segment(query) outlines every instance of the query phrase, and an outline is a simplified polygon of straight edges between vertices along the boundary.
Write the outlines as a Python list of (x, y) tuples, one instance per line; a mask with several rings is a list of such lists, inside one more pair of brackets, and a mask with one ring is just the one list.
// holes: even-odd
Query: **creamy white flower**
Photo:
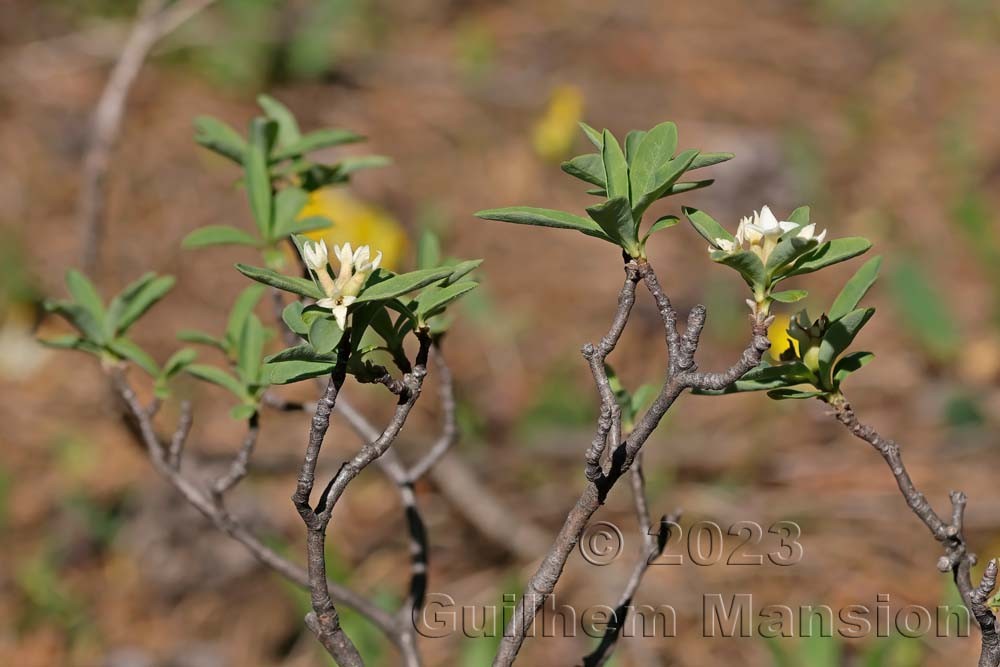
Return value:
[(803, 239), (810, 240), (814, 240), (818, 243), (822, 243), (828, 230), (823, 230), (820, 234), (816, 235), (815, 232), (815, 223), (803, 226), (796, 236)]
[[(797, 223), (785, 221), (778, 221), (771, 211), (769, 207), (764, 205), (759, 213), (755, 211), (753, 220), (751, 223), (748, 218), (744, 218), (748, 230), (755, 232), (766, 238), (771, 237), (776, 238), (785, 232), (790, 231), (798, 227)], [(747, 240), (754, 244), (754, 239), (748, 238)]]
[(328, 264), (328, 250), (325, 241), (321, 240), (317, 242), (307, 241), (303, 242), (303, 258), (308, 268), (314, 271), (325, 271)]
[(341, 246), (334, 246), (334, 255), (340, 264), (336, 279), (332, 279), (324, 266), (322, 271), (317, 271), (317, 275), (326, 296), (316, 302), (318, 306), (330, 309), (339, 326), (345, 329), (347, 321), (348, 308), (356, 299), (371, 273), (380, 265), (382, 257), (381, 251), (371, 260), (371, 248), (366, 245), (353, 250), (349, 242)]

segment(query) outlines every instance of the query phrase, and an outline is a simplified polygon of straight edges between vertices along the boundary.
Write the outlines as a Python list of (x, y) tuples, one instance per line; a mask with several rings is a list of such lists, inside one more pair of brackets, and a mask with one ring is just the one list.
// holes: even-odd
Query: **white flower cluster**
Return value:
[(341, 246), (334, 246), (334, 254), (340, 265), (335, 279), (330, 275), (328, 249), (323, 240), (317, 242), (305, 241), (303, 245), (303, 259), (310, 270), (314, 272), (326, 296), (316, 302), (318, 306), (330, 309), (340, 328), (346, 328), (347, 309), (356, 299), (369, 275), (378, 268), (382, 259), (381, 251), (372, 260), (370, 247), (366, 245), (353, 250), (349, 242)]

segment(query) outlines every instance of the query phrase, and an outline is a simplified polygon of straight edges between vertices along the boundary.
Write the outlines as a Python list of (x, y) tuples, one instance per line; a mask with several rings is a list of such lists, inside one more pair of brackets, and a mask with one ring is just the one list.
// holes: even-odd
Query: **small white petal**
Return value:
[(812, 239), (814, 235), (815, 229), (815, 224), (813, 223), (801, 228), (801, 229), (797, 235), (798, 238), (808, 239)]
[(371, 263), (370, 268), (371, 271), (375, 271), (380, 265), (382, 258), (382, 253), (383, 252), (379, 251), (374, 259)]
[(317, 301), (317, 305), (323, 308), (332, 309), (337, 308), (337, 299), (333, 298), (324, 298)]
[(736, 246), (734, 242), (727, 239), (721, 238), (717, 238), (715, 241), (716, 246), (721, 250), (727, 253), (731, 253), (735, 250)]
[(817, 243), (822, 243), (828, 231), (824, 229), (819, 235), (815, 236), (815, 241), (816, 239)]
[(759, 225), (765, 230), (769, 231), (779, 227), (778, 221), (771, 211), (769, 207), (765, 205), (761, 209), (759, 217)]
[(342, 330), (346, 328), (347, 306), (343, 305), (339, 305), (332, 309), (332, 313), (338, 325)]
[(799, 227), (798, 223), (793, 222), (783, 221), (778, 223), (778, 227), (781, 232), (786, 232), (791, 231)]
[(347, 295), (341, 298), (341, 304), (345, 306), (349, 306), (355, 302), (357, 298), (356, 296)]

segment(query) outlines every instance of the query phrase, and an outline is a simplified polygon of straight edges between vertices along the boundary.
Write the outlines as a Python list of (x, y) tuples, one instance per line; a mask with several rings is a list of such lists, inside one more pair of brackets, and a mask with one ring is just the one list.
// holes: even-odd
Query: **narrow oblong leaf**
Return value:
[(302, 314), (304, 306), (302, 302), (298, 301), (293, 301), (284, 307), (282, 314), (282, 320), (291, 331), (301, 336), (307, 336), (309, 329), (309, 325), (307, 325), (303, 319)]
[(688, 169), (689, 171), (706, 167), (725, 162), (735, 157), (733, 153), (724, 152), (708, 153), (702, 152), (694, 159)]
[(272, 161), (278, 161), (306, 154), (310, 152), (334, 146), (363, 141), (364, 137), (348, 130), (331, 128), (311, 132), (304, 135), (298, 140), (273, 152)]
[(632, 130), (627, 133), (624, 145), (624, 150), (627, 163), (631, 166), (639, 146), (647, 134), (647, 131), (641, 130)]
[(321, 299), (326, 295), (317, 287), (313, 281), (303, 278), (288, 276), (281, 274), (269, 269), (240, 264), (234, 266), (244, 275), (259, 282), (288, 292), (315, 299)]
[(416, 312), (423, 320), (440, 313), (450, 304), (465, 294), (478, 287), (478, 283), (467, 281), (455, 283), (445, 287), (432, 287), (421, 294), (416, 301)]
[(466, 260), (458, 263), (451, 267), (452, 271), (445, 281), (442, 282), (442, 286), (447, 286), (456, 282), (470, 273), (480, 266), (484, 260), (480, 259)]
[(265, 285), (257, 284), (249, 286), (243, 290), (234, 302), (229, 315), (225, 331), (225, 339), (234, 346), (238, 343), (243, 332), (245, 323), (254, 310), (265, 290)]
[(424, 269), (435, 267), (440, 263), (442, 255), (441, 251), (440, 240), (437, 234), (428, 229), (424, 229), (419, 237), (417, 247), (417, 268)]
[(801, 400), (820, 397), (826, 395), (827, 392), (821, 391), (809, 391), (797, 390), (785, 388), (771, 390), (767, 392), (767, 396), (774, 400)]
[(591, 153), (578, 156), (562, 163), (561, 167), (564, 172), (588, 183), (605, 188), (606, 183), (604, 167), (603, 161), (600, 155), (596, 153)]
[(729, 254), (717, 251), (710, 254), (713, 261), (729, 266), (737, 270), (750, 287), (764, 286), (766, 282), (766, 275), (763, 263), (757, 255), (750, 251), (739, 251)]
[(817, 246), (817, 242), (813, 239), (809, 239), (799, 238), (795, 236), (786, 235), (785, 238), (781, 239), (771, 252), (768, 257), (767, 263), (765, 267), (768, 275), (772, 275), (794, 261), (797, 258), (813, 249)]
[(303, 343), (303, 344), (288, 348), (281, 351), (264, 359), (265, 364), (292, 361), (303, 361), (329, 363), (335, 363), (337, 359), (336, 353), (328, 354), (321, 354), (314, 349), (311, 345)]
[(786, 290), (770, 293), (770, 298), (781, 303), (794, 303), (807, 297), (809, 293), (805, 290)]
[(181, 341), (205, 345), (217, 348), (224, 351), (226, 350), (226, 346), (223, 341), (204, 332), (187, 329), (177, 332), (177, 338)]
[(182, 247), (189, 249), (217, 245), (235, 245), (256, 246), (261, 243), (257, 238), (237, 228), (225, 225), (209, 225), (195, 230), (185, 236), (182, 242)]
[(678, 137), (676, 125), (671, 122), (665, 122), (656, 126), (646, 133), (642, 141), (637, 147), (635, 156), (630, 163), (630, 172), (631, 190), (635, 199), (654, 189), (657, 185), (656, 176), (661, 167), (666, 164), (673, 158), (677, 145)]
[(310, 216), (306, 218), (293, 220), (287, 227), (275, 230), (275, 235), (276, 239), (287, 236), (304, 234), (308, 232), (322, 229), (326, 229), (332, 226), (334, 222), (323, 216)]
[(603, 148), (601, 153), (606, 179), (606, 189), (610, 199), (621, 197), (630, 200), (629, 170), (623, 151), (616, 138), (606, 128), (603, 133)]
[(172, 355), (164, 365), (161, 371), (160, 377), (164, 379), (170, 379), (189, 365), (194, 362), (197, 356), (197, 352), (193, 349), (189, 348), (183, 348)]
[(274, 198), (274, 216), (273, 233), (270, 240), (275, 241), (295, 231), (297, 217), (302, 209), (307, 203), (309, 196), (305, 190), (295, 187), (283, 188)]
[(603, 133), (597, 130), (584, 122), (578, 122), (587, 137), (599, 151), (603, 150)]
[(270, 238), (272, 219), (273, 194), (270, 174), (268, 168), (268, 160), (277, 130), (277, 123), (268, 119), (258, 117), (251, 121), (249, 133), (250, 139), (248, 151), (244, 166), (245, 172), (245, 185), (250, 203), (251, 210), (260, 234), (264, 238)]
[(329, 354), (335, 350), (337, 346), (343, 338), (344, 332), (333, 317), (317, 317), (312, 323), (308, 331), (309, 342), (317, 354)]
[(436, 282), (451, 275), (452, 271), (450, 267), (427, 269), (396, 275), (365, 287), (354, 303), (381, 301), (394, 298)]
[(881, 256), (876, 256), (861, 266), (851, 279), (850, 278), (836, 298), (829, 311), (828, 315), (831, 320), (837, 320), (856, 308), (862, 299), (877, 279), (882, 260)]
[(648, 207), (670, 189), (689, 167), (698, 154), (696, 150), (688, 150), (681, 153), (675, 158), (660, 166), (653, 175), (652, 185), (641, 194), (633, 192), (633, 215), (638, 220)]
[(265, 94), (261, 94), (257, 98), (258, 105), (263, 109), (268, 117), (277, 123), (278, 127), (277, 138), (279, 145), (285, 146), (296, 142), (302, 137), (295, 117), (287, 107), (274, 98)]
[(840, 383), (850, 375), (869, 363), (875, 356), (872, 352), (858, 351), (847, 354), (838, 360), (833, 369), (833, 376), (834, 386), (838, 387)]
[(121, 310), (115, 324), (115, 334), (119, 335), (123, 333), (129, 328), (143, 315), (166, 295), (173, 287), (176, 281), (172, 276), (160, 276), (146, 283), (139, 289), (123, 300)]
[(336, 163), (336, 170), (338, 174), (345, 177), (355, 172), (366, 169), (380, 168), (393, 164), (392, 159), (386, 156), (378, 155), (365, 155), (361, 156), (352, 156), (344, 157)]
[(850, 345), (860, 331), (869, 320), (875, 312), (875, 308), (865, 308), (852, 311), (830, 324), (821, 342), (819, 350), (819, 366), (821, 378), (825, 383), (831, 378), (830, 369), (834, 362)]
[(269, 385), (282, 385), (328, 375), (333, 371), (336, 365), (336, 361), (322, 361), (290, 360), (268, 362), (263, 365), (261, 376), (261, 383)]
[(187, 367), (185, 371), (197, 378), (222, 387), (242, 400), (248, 398), (246, 388), (235, 377), (216, 367), (200, 364), (193, 364)]
[(548, 209), (522, 206), (490, 209), (477, 212), (475, 216), (484, 219), (519, 224), (576, 230), (587, 235), (615, 243), (601, 228), (598, 224), (589, 219), (566, 212)]
[(95, 319), (89, 311), (79, 304), (66, 301), (46, 301), (44, 305), (47, 311), (55, 313), (64, 318), (86, 338), (96, 343), (101, 344), (106, 340), (105, 333), (99, 321)]
[(718, 247), (717, 243), (717, 239), (723, 239), (735, 243), (735, 237), (730, 233), (719, 223), (706, 213), (698, 209), (690, 207), (682, 207), (683, 212), (697, 232), (714, 247)]
[(126, 360), (131, 361), (155, 378), (160, 374), (160, 370), (154, 359), (140, 347), (132, 341), (124, 338), (119, 338), (109, 342), (107, 346), (109, 350), (119, 357)]
[(225, 123), (215, 118), (207, 116), (198, 116), (194, 122), (196, 132), (195, 139), (198, 144), (239, 164), (243, 163), (247, 149), (246, 141), (237, 131)]
[(810, 220), (810, 206), (801, 206), (792, 211), (792, 212), (787, 219), (790, 222), (794, 222), (801, 226), (808, 225)]
[(660, 199), (670, 196), (686, 193), (695, 190), (704, 188), (711, 185), (716, 181), (713, 179), (698, 180), (700, 181), (682, 182), (676, 183), (669, 188), (661, 195)]
[(586, 209), (591, 218), (602, 228), (607, 235), (631, 252), (636, 250), (638, 242), (636, 224), (632, 216), (632, 209), (627, 198), (619, 196), (608, 200), (600, 204)]
[(245, 384), (254, 384), (258, 380), (265, 339), (265, 331), (258, 317), (251, 313), (245, 318), (239, 338), (237, 353), (237, 367)]
[(837, 263), (843, 262), (866, 252), (871, 246), (871, 242), (861, 237), (846, 237), (829, 241), (820, 245), (814, 250), (805, 254), (796, 260), (787, 272), (783, 272), (778, 278), (782, 279), (793, 276), (807, 274)]
[(97, 322), (103, 322), (105, 315), (104, 305), (93, 283), (80, 272), (71, 268), (67, 273), (65, 279), (68, 290), (75, 301), (90, 313)]
[(654, 233), (674, 226), (680, 222), (680, 219), (676, 216), (670, 215), (666, 215), (655, 221), (643, 238), (643, 244), (645, 244), (649, 237)]

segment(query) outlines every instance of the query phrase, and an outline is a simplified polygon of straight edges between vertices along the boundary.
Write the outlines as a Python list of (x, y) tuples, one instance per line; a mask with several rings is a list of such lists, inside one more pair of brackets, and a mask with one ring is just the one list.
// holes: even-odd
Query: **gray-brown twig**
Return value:
[(892, 473), (907, 505), (929, 530), (934, 538), (942, 544), (946, 554), (938, 560), (938, 569), (943, 572), (951, 571), (956, 585), (965, 603), (971, 611), (981, 631), (981, 648), (979, 667), (998, 667), (1000, 663), (1000, 638), (996, 617), (987, 602), (996, 585), (997, 559), (990, 560), (979, 584), (974, 586), (971, 579), (971, 568), (976, 562), (976, 555), (968, 551), (963, 531), (964, 513), (967, 499), (964, 493), (955, 490), (950, 493), (952, 507), (951, 520), (947, 521), (937, 514), (926, 498), (915, 486), (903, 462), (899, 446), (895, 441), (883, 437), (872, 427), (859, 421), (851, 404), (839, 393), (828, 400), (838, 421), (856, 437), (868, 443), (882, 456)]
[(121, 129), (127, 97), (150, 51), (158, 41), (214, 2), (214, 0), (184, 0), (174, 3), (169, 0), (145, 0), (140, 7), (137, 18), (107, 81), (94, 111), (82, 171), (78, 210), (79, 226), (82, 243), (82, 266), (85, 273), (92, 273), (96, 266), (103, 237), (106, 209), (106, 177), (110, 166), (112, 153)]
[[(770, 347), (766, 332), (771, 319), (763, 317), (753, 319), (751, 340), (737, 363), (722, 373), (698, 373), (694, 357), (705, 314), (704, 306), (696, 306), (689, 317), (687, 329), (682, 337), (677, 327), (677, 314), (649, 264), (641, 260), (628, 260), (624, 267), (626, 275), (609, 331), (598, 346), (588, 345), (582, 349), (591, 366), (603, 404), (596, 437), (585, 455), (588, 484), (567, 516), (549, 551), (528, 582), (505, 629), (503, 638), (493, 662), (493, 667), (508, 667), (513, 664), (540, 607), (554, 590), (568, 559), (590, 520), (620, 477), (631, 468), (642, 447), (680, 394), (687, 388), (710, 388), (721, 382), (727, 384), (758, 364), (763, 354)], [(603, 362), (613, 350), (628, 321), (634, 299), (634, 288), (640, 278), (654, 299), (664, 327), (664, 336), (669, 358), (661, 390), (624, 442), (616, 443), (615, 411), (605, 399)], [(599, 472), (595, 465), (605, 450), (606, 463)]]

